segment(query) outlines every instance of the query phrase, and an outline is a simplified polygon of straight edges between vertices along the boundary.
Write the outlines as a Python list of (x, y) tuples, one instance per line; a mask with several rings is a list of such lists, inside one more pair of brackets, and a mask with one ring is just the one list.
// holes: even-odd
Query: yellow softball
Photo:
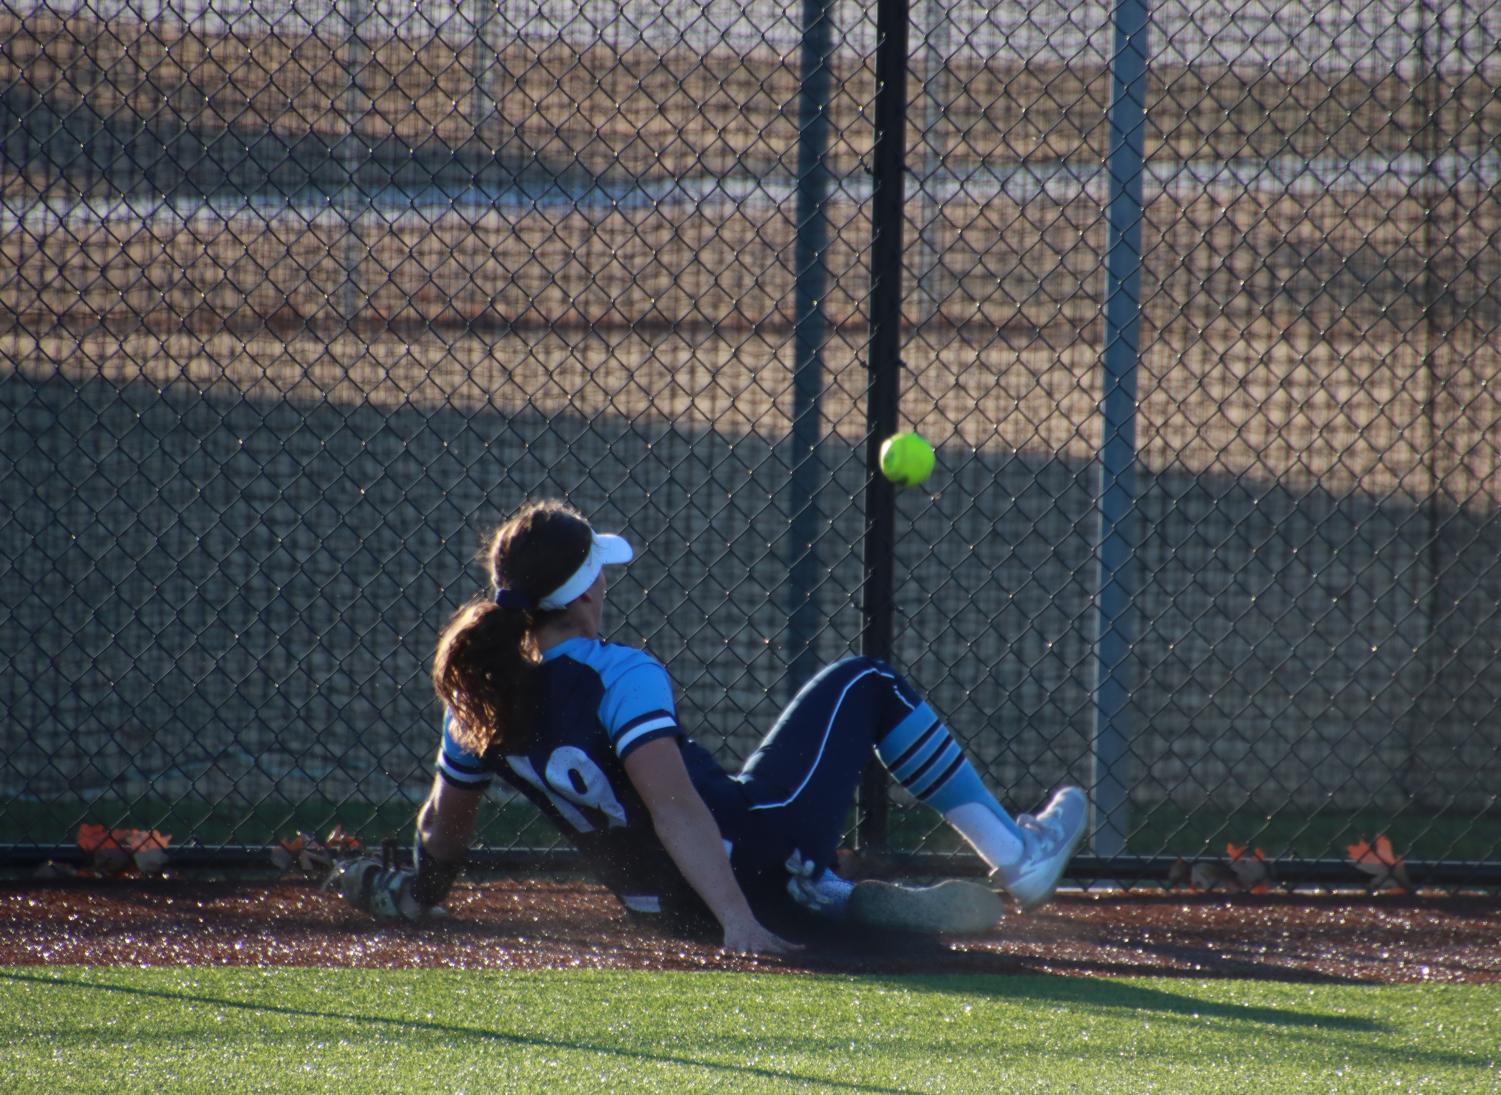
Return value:
[(882, 444), (879, 451), (879, 464), (881, 473), (890, 481), (900, 486), (911, 487), (920, 485), (927, 480), (935, 465), (935, 452), (930, 443), (916, 432), (904, 431), (887, 438)]

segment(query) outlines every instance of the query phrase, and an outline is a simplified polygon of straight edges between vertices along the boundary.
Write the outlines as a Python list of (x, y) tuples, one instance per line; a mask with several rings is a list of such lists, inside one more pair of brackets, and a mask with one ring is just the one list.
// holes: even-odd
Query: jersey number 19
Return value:
[(607, 827), (623, 826), (626, 822), (625, 811), (615, 795), (604, 772), (586, 753), (574, 746), (561, 746), (552, 752), (546, 762), (543, 773), (539, 774), (529, 758), (522, 756), (506, 756), (506, 762), (515, 774), (545, 795), (563, 818), (579, 832), (591, 832), (596, 827), (578, 807), (603, 815)]

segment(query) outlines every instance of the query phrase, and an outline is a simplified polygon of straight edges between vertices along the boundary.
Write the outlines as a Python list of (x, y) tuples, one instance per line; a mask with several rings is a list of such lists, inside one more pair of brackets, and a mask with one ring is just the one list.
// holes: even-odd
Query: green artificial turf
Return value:
[(0, 970), (0, 1089), (31, 1092), (324, 1091), (357, 1092), (621, 1091), (1042, 1092), (1312, 1092), (1501, 1091), (1501, 990), (1485, 986), (1411, 985), (1388, 987), (1159, 979), (1106, 980), (1035, 976), (868, 977), (722, 973), (516, 972), (322, 969), (21, 967)]

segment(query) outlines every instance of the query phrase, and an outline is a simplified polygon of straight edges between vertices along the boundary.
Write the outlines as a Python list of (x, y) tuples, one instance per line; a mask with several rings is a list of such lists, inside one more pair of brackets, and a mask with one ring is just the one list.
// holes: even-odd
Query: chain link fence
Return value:
[[(425, 674), (440, 625), (484, 580), (473, 560), (484, 533), (527, 497), (564, 496), (641, 547), (611, 591), (610, 636), (649, 647), (673, 669), (685, 726), (734, 766), (813, 666), (860, 648), (868, 629), (872, 335), (874, 240), (901, 231), (899, 419), (939, 447), (933, 480), (893, 499), (891, 657), (944, 713), (1008, 804), (1023, 810), (1059, 780), (1097, 781), (1099, 497), (1114, 34), (1110, 5), (914, 0), (908, 19), (903, 224), (875, 221), (878, 12), (850, 3), (526, 3), (19, 4), (0, 7), (0, 308), (0, 839), (15, 857), (68, 842), (80, 822), (155, 827), (203, 848), (258, 847), (298, 829), (404, 835), (430, 781), (440, 719)], [(1241, 1), (1153, 6), (1146, 58), (1129, 551), (1128, 735), (1114, 772), (1127, 792), (1104, 819), (1124, 840), (1096, 860), (1098, 873), (1252, 844), (1286, 864), (1344, 859), (1347, 844), (1382, 832), (1412, 860), (1493, 869), (1501, 859), (1501, 392), (1497, 391), (1501, 290), (1501, 6), (1409, 0), (1299, 8)], [(959, 856), (941, 825), (896, 791), (863, 838), (902, 851)], [(497, 795), (481, 830), (488, 849), (530, 854), (559, 846), (525, 807)]]

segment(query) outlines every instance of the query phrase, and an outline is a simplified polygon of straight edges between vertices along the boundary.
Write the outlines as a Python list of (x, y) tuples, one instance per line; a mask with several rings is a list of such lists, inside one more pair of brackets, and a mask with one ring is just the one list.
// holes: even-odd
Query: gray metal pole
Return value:
[(349, 0), (344, 6), (347, 31), (345, 56), (346, 82), (343, 110), (346, 131), (340, 142), (338, 158), (346, 173), (340, 205), (345, 220), (340, 260), (344, 278), (337, 297), (340, 317), (347, 326), (355, 321), (363, 309), (360, 269), (365, 250), (358, 228), (359, 216), (370, 200), (363, 190), (367, 154), (358, 128), (369, 108), (369, 102), (363, 84), (368, 52), (362, 36), (369, 9), (367, 0)]
[(1092, 846), (1096, 855), (1109, 858), (1125, 851), (1128, 805), (1126, 772), (1131, 739), (1129, 719), (1131, 634), (1136, 375), (1139, 354), (1142, 187), (1149, 18), (1145, 0), (1118, 0), (1114, 15), (1115, 33), (1110, 110), (1109, 188), (1101, 449), (1097, 467), (1097, 624), (1092, 796), (1094, 815)]
[(944, 199), (935, 192), (940, 186), (940, 176), (947, 162), (950, 127), (946, 116), (948, 104), (953, 100), (955, 79), (948, 66), (952, 50), (949, 5), (945, 0), (925, 0), (921, 97), (921, 118), (922, 166), (916, 197), (920, 203), (914, 267), (916, 271), (919, 307), (917, 323), (922, 325), (937, 317), (948, 298), (951, 278), (944, 264), (947, 231), (943, 213)]
[(472, 80), (469, 114), (476, 138), (480, 137), (486, 125), (497, 111), (492, 88), (492, 73), (496, 65), (495, 51), (491, 43), (489, 26), (495, 11), (493, 0), (473, 0), (473, 35), (471, 52)]
[(798, 118), (799, 130), (794, 257), (794, 363), (791, 432), (792, 466), (788, 484), (790, 515), (786, 549), (789, 562), (787, 643), (789, 655), (787, 685), (789, 698), (817, 671), (815, 643), (819, 617), (816, 595), (819, 571), (817, 544), (819, 529), (817, 497), (823, 477), (817, 454), (821, 431), (822, 348), (826, 340), (825, 296), (827, 277), (825, 258), (827, 243), (826, 206), (830, 185), (827, 157), (832, 46), (831, 0), (802, 0), (803, 30)]

